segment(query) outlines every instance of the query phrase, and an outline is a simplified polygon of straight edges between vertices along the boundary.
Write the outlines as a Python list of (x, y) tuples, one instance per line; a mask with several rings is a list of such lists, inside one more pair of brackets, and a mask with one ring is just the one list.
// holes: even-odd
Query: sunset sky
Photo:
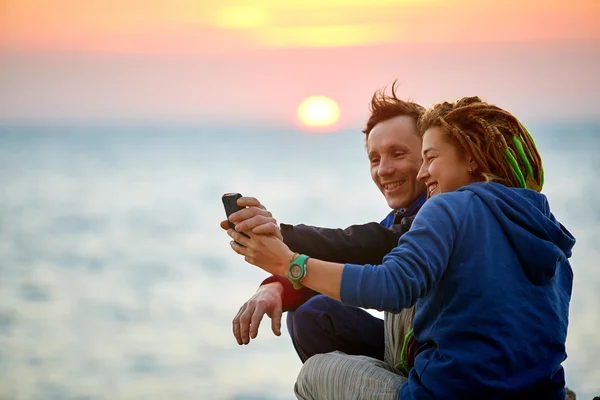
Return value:
[(1, 0), (0, 13), (0, 119), (62, 119), (66, 118), (199, 120), (232, 122), (267, 121), (279, 124), (292, 123), (299, 102), (312, 95), (326, 95), (340, 104), (342, 126), (356, 126), (364, 121), (371, 92), (398, 78), (406, 96), (426, 104), (476, 94), (529, 118), (597, 117), (600, 86), (600, 2), (596, 0), (550, 1), (478, 0), (251, 0), (170, 0), (87, 0)]

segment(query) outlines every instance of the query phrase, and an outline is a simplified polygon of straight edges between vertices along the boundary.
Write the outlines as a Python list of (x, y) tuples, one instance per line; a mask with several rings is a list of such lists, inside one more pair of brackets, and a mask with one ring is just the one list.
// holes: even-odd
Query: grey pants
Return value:
[(384, 319), (385, 329), (385, 362), (370, 357), (349, 355), (341, 352), (336, 352), (315, 355), (305, 362), (298, 376), (294, 389), (297, 398), (302, 400), (369, 399), (399, 399), (400, 388), (407, 380), (399, 368), (400, 354), (406, 333), (412, 328), (412, 321), (414, 314), (414, 308), (403, 310), (398, 314), (385, 313)]

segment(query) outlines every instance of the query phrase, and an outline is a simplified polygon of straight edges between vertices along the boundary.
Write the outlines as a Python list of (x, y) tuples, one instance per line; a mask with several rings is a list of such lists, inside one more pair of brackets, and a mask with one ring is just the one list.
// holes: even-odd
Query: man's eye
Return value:
[(394, 154), (395, 159), (396, 158), (404, 156), (406, 154), (403, 152), (398, 152)]
[(379, 159), (378, 158), (374, 158), (370, 160), (371, 164), (375, 164), (379, 162)]

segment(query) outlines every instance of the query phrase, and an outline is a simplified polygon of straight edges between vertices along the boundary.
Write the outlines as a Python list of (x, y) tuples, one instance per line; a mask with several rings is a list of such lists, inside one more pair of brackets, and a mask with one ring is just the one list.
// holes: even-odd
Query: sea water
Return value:
[[(238, 346), (232, 334), (232, 318), (268, 274), (246, 263), (229, 248), (229, 238), (218, 226), (224, 215), (220, 195), (233, 191), (259, 198), (280, 222), (339, 227), (383, 219), (390, 210), (370, 178), (363, 135), (358, 131), (315, 134), (256, 126), (214, 126), (171, 124), (52, 123), (0, 125), (0, 399), (293, 399), (293, 384), (301, 365), (283, 325), (282, 337), (273, 336), (267, 316), (256, 339), (246, 346)], [(544, 158), (546, 182), (544, 188), (554, 214), (577, 238), (572, 263), (575, 275), (565, 366), (568, 384), (583, 399), (600, 393), (600, 267), (600, 235), (599, 124), (563, 123), (529, 125)]]

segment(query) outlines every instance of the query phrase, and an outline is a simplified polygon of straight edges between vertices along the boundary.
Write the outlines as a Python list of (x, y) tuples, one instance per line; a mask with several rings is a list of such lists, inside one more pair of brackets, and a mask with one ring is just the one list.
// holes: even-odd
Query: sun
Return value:
[(306, 126), (316, 128), (322, 128), (331, 127), (338, 121), (340, 114), (339, 108), (335, 101), (325, 96), (311, 96), (302, 101), (298, 107), (297, 111), (297, 115), (300, 121)]

